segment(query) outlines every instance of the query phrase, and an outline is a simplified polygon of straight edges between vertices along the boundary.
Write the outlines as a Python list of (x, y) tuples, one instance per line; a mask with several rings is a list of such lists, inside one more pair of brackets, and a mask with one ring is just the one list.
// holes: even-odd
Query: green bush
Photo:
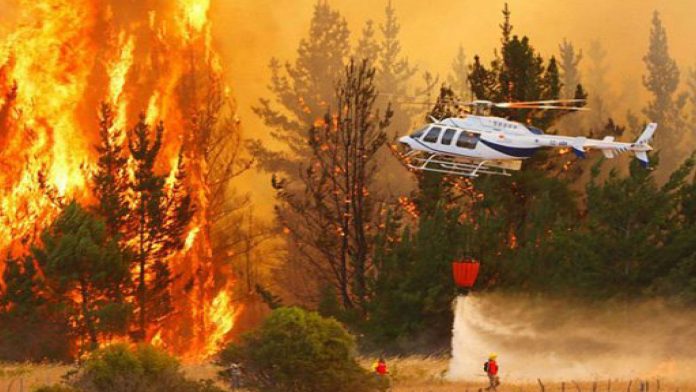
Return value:
[(116, 344), (93, 352), (85, 362), (81, 370), (74, 375), (69, 383), (73, 389), (58, 385), (44, 388), (43, 392), (101, 392), (105, 391), (114, 392), (222, 392), (221, 388), (215, 387), (211, 381), (192, 381), (185, 378), (176, 359), (165, 352), (150, 345), (139, 345), (132, 349), (126, 345)]
[(264, 391), (302, 392), (325, 391), (339, 392), (370, 391), (378, 389), (377, 382), (367, 371), (360, 367), (355, 358), (355, 340), (336, 320), (322, 317), (317, 312), (308, 312), (298, 308), (280, 308), (275, 310), (259, 329), (242, 336), (240, 342), (231, 344), (220, 353), (220, 363), (225, 366), (234, 363), (240, 364), (244, 372), (245, 386)]

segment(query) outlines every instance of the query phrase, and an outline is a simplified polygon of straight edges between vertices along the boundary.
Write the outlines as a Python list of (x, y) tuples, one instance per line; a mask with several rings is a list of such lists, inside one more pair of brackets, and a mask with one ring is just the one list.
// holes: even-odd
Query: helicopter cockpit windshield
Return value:
[(414, 139), (420, 138), (425, 132), (429, 129), (430, 125), (425, 125), (417, 130), (411, 134), (409, 136)]

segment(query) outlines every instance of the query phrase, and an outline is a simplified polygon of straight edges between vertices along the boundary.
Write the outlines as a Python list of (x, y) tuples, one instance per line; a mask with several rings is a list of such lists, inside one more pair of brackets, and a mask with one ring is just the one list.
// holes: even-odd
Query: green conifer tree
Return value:
[[(511, 13), (506, 4), (503, 10), (504, 22), (501, 26), (502, 34), (500, 54), (491, 63), (487, 69), (476, 55), (468, 77), (473, 92), (477, 99), (483, 99), (497, 102), (520, 101), (532, 101), (546, 99), (559, 99), (561, 86), (558, 67), (553, 56), (549, 61), (549, 65), (544, 65), (544, 60), (535, 50), (526, 36), (520, 37), (512, 34), (512, 26), (510, 22)], [(559, 111), (527, 110), (518, 110), (512, 111), (493, 108), (492, 114), (524, 123), (530, 122), (543, 129), (547, 128), (566, 113)]]
[(64, 209), (49, 228), (45, 229), (41, 236), (41, 245), (33, 248), (32, 253), (41, 269), (51, 292), (64, 304), (68, 306), (74, 316), (72, 325), (77, 325), (77, 335), (89, 342), (89, 349), (97, 348), (100, 336), (105, 336), (100, 325), (113, 325), (115, 320), (105, 320), (105, 316), (120, 315), (121, 327), (119, 332), (124, 333), (127, 325), (129, 308), (124, 302), (123, 292), (129, 281), (129, 261), (124, 257), (116, 240), (108, 235), (104, 222), (84, 209), (75, 202), (71, 202)]
[(128, 188), (127, 159), (123, 151), (122, 130), (114, 128), (114, 115), (111, 107), (104, 102), (99, 109), (99, 136), (100, 144), (96, 147), (98, 155), (97, 167), (92, 176), (93, 190), (98, 202), (95, 209), (98, 214), (104, 218), (107, 230), (111, 236), (123, 235), (129, 211), (128, 202), (126, 196)]

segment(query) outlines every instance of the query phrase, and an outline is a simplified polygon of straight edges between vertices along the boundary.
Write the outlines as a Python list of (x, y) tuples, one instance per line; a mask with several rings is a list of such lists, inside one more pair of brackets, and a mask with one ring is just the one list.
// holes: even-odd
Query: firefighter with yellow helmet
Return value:
[(491, 353), (487, 362), (484, 363), (484, 369), (489, 379), (489, 385), (486, 391), (497, 391), (497, 387), (501, 384), (498, 375), (499, 367), (497, 361), (497, 353)]

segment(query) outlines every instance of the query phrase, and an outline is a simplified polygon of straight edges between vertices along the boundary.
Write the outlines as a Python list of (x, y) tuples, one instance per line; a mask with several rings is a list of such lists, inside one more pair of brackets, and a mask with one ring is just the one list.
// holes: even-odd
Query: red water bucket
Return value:
[(469, 288), (473, 287), (479, 272), (480, 263), (472, 259), (456, 260), (452, 264), (453, 277), (456, 285), (461, 288)]

